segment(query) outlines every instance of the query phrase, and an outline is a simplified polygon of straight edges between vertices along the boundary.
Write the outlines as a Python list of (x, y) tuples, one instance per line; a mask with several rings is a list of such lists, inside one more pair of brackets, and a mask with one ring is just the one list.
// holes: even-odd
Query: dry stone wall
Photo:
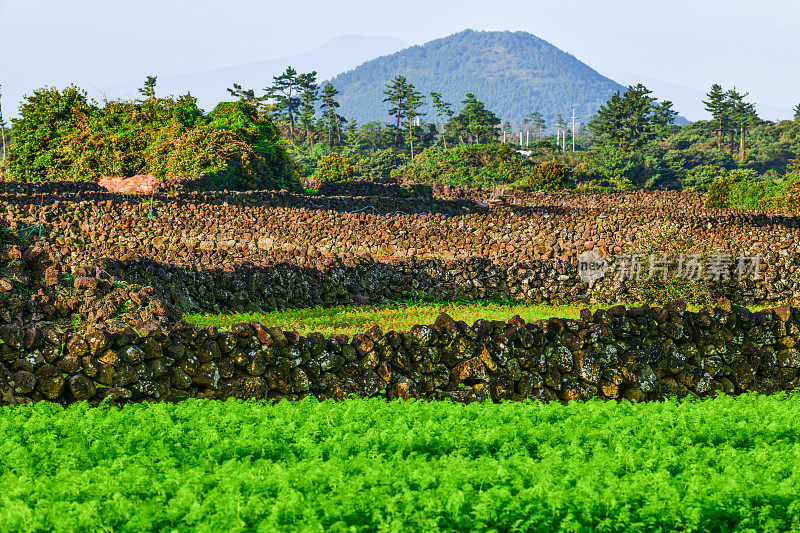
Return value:
[(382, 332), (377, 326), (363, 335), (303, 336), (254, 323), (236, 324), (229, 333), (210, 328), (198, 329), (181, 322), (170, 328), (152, 326), (112, 333), (102, 330), (73, 334), (44, 326), (0, 326), (0, 405), (46, 400), (67, 404), (76, 401), (125, 403), (140, 400), (175, 400), (188, 397), (229, 398), (296, 399), (311, 395), (321, 398), (344, 398), (353, 393), (365, 397), (448, 399), (463, 401), (538, 399), (550, 401), (596, 398), (650, 400), (666, 396), (699, 397), (720, 392), (734, 394), (749, 391), (769, 393), (798, 387), (800, 310), (786, 306), (754, 313), (722, 301), (697, 313), (685, 311), (680, 303), (659, 307), (626, 308), (619, 306), (594, 312), (583, 311), (579, 320), (554, 319), (529, 324), (516, 317), (507, 322), (478, 321), (471, 326), (442, 314), (432, 326), (416, 326), (407, 332)]
[(686, 253), (762, 254), (761, 281), (724, 283), (717, 292), (740, 303), (773, 304), (798, 301), (800, 290), (798, 214), (791, 212), (760, 212), (702, 209), (700, 194), (661, 192), (614, 195), (516, 194), (499, 207), (484, 207), (469, 199), (424, 199), (392, 197), (308, 197), (269, 191), (247, 193), (183, 192), (140, 197), (102, 192), (91, 184), (0, 184), (3, 218), (12, 227), (33, 237), (51, 245), (56, 260), (65, 270), (107, 262), (107, 269), (121, 280), (154, 286), (158, 293), (183, 310), (224, 311), (259, 308), (266, 309), (335, 303), (379, 302), (385, 299), (418, 295), (447, 299), (496, 297), (536, 302), (629, 302), (636, 296), (631, 283), (606, 278), (590, 287), (578, 278), (577, 255), (588, 249), (606, 257), (627, 253), (657, 227), (679, 227), (680, 238), (689, 244)]
[(202, 251), (220, 251), (224, 261), (259, 259), (259, 253), (280, 251), (309, 256), (356, 256), (368, 254), (388, 258), (423, 256), (450, 259), (460, 257), (524, 260), (552, 259), (573, 260), (586, 249), (608, 256), (626, 252), (653, 230), (668, 224), (680, 228), (681, 237), (692, 243), (687, 252), (729, 252), (789, 257), (800, 249), (800, 220), (795, 213), (772, 213), (701, 209), (699, 196), (688, 193), (639, 193), (622, 196), (541, 194), (521, 197), (525, 204), (486, 208), (469, 201), (430, 200), (384, 197), (308, 197), (272, 192), (232, 194), (192, 193), (175, 196), (136, 197), (102, 192), (56, 195), (38, 194), (0, 195), (6, 220), (23, 227), (41, 223), (45, 240), (74, 249), (77, 258), (102, 252), (117, 256), (130, 250), (152, 250), (167, 261), (193, 263)]
[[(0, 404), (47, 400), (63, 403), (188, 398), (341, 398), (351, 395), (472, 401), (535, 398), (551, 401), (594, 398), (642, 400), (750, 391), (769, 393), (798, 387), (800, 310), (786, 305), (756, 313), (731, 305), (730, 300), (760, 303), (793, 302), (800, 296), (798, 217), (793, 212), (767, 213), (702, 209), (699, 195), (684, 193), (637, 193), (623, 196), (536, 194), (517, 194), (490, 208), (480, 204), (475, 191), (456, 191), (453, 197), (421, 198), (324, 196), (311, 198), (277, 192), (233, 193), (183, 190), (139, 198), (105, 192), (90, 184), (0, 184), (1, 222), (36, 243), (8, 245), (0, 249), (2, 301), (12, 302), (0, 310)], [(374, 328), (361, 336), (303, 336), (254, 323), (236, 324), (230, 332), (196, 328), (178, 320), (181, 311), (221, 312), (377, 302), (416, 296), (447, 300), (496, 298), (553, 303), (606, 301), (627, 302), (636, 298), (632, 282), (603, 278), (590, 287), (579, 279), (575, 259), (585, 249), (608, 255), (629, 252), (654, 226), (675, 224), (694, 251), (764, 254), (760, 280), (722, 283), (718, 306), (693, 313), (680, 303), (659, 307), (614, 307), (593, 313), (583, 311), (579, 320), (552, 319), (529, 324), (516, 317), (508, 322), (478, 321), (471, 326), (443, 315), (433, 324), (398, 333)], [(131, 315), (131, 326), (110, 327), (116, 315)], [(75, 319), (89, 327), (70, 326)]]
[[(365, 258), (334, 259), (302, 265), (288, 261), (275, 262), (268, 265), (245, 263), (216, 268), (186, 268), (141, 258), (119, 261), (104, 261), (101, 266), (105, 272), (131, 283), (151, 285), (158, 296), (183, 312), (220, 313), (377, 303), (416, 298), (444, 301), (456, 298), (470, 300), (495, 299), (533, 303), (577, 304), (593, 304), (609, 302), (634, 303), (638, 298), (635, 283), (610, 277), (601, 280), (591, 287), (579, 278), (574, 264), (564, 261), (549, 261), (503, 264), (480, 258), (449, 261), (412, 258), (408, 260), (382, 261)], [(739, 302), (781, 303), (793, 300), (800, 289), (800, 283), (795, 277), (789, 284), (776, 276), (779, 271), (799, 270), (797, 261), (763, 270), (761, 280), (732, 280), (715, 285), (715, 294)]]

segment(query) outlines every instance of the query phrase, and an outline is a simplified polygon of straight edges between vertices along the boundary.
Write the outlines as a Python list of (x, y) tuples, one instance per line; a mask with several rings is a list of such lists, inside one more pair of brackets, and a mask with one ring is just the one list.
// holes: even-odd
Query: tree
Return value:
[(310, 73), (301, 74), (298, 78), (297, 82), (300, 93), (301, 109), (300, 122), (305, 128), (305, 139), (313, 147), (313, 138), (312, 131), (316, 109), (316, 102), (318, 98), (318, 86), (316, 82), (317, 71), (313, 71)]
[(431, 96), (434, 108), (441, 125), (441, 132), (440, 137), (443, 143), (445, 149), (447, 149), (445, 129), (445, 117), (449, 118), (453, 116), (454, 113), (451, 109), (451, 103), (442, 100), (442, 94), (435, 92), (431, 92)]
[[(558, 114), (556, 120), (557, 128), (560, 133), (561, 143), (563, 144), (560, 146), (565, 146), (566, 140), (566, 134), (568, 130), (568, 124), (561, 114)], [(561, 147), (557, 147), (557, 149), (561, 149)]]
[[(732, 127), (732, 138), (734, 131), (738, 131), (740, 136), (739, 143), (740, 160), (743, 164), (746, 159), (746, 137), (747, 133), (751, 127), (758, 123), (759, 119), (754, 104), (744, 100), (749, 93), (739, 94), (735, 88), (730, 90), (726, 94), (730, 104), (730, 120)], [(731, 143), (731, 151), (733, 148), (733, 143)]]
[(312, 178), (318, 182), (343, 182), (348, 181), (352, 178), (354, 169), (347, 157), (341, 154), (335, 152), (326, 155), (321, 158), (317, 164), (316, 170)]
[(527, 117), (534, 132), (534, 139), (540, 139), (543, 131), (546, 125), (546, 123), (541, 113), (537, 111), (533, 112)]
[(723, 136), (728, 124), (730, 109), (730, 103), (720, 84), (713, 84), (710, 91), (707, 94), (707, 100), (703, 101), (706, 110), (712, 115), (713, 119), (717, 124), (717, 146), (720, 151), (722, 148), (722, 142)]
[(341, 105), (334, 99), (339, 93), (329, 81), (323, 87), (321, 99), (323, 115), (327, 124), (329, 144), (333, 146), (333, 140), (334, 132), (336, 133), (338, 142), (341, 143), (341, 135), (340, 124), (345, 121), (336, 111)]
[(414, 157), (413, 137), (414, 129), (418, 126), (415, 126), (415, 118), (423, 116), (427, 113), (421, 113), (419, 110), (424, 103), (421, 93), (415, 90), (414, 86), (409, 83), (407, 87), (407, 92), (405, 96), (405, 103), (411, 154), (412, 161)]
[(502, 123), (502, 128), (503, 132), (508, 132), (513, 142), (513, 130), (510, 121), (506, 121)]
[(798, 104), (794, 109), (794, 118), (796, 121), (800, 121), (800, 104)]
[(6, 125), (3, 117), (2, 108), (2, 86), (0, 86), (0, 135), (2, 138), (2, 167), (0, 167), (0, 176), (5, 175), (6, 161), (6, 154), (7, 156), (6, 147)]
[(408, 110), (406, 102), (409, 93), (413, 91), (413, 86), (410, 85), (405, 77), (401, 75), (398, 75), (393, 78), (384, 91), (386, 98), (382, 101), (390, 103), (389, 114), (395, 118), (394, 141), (394, 145), (396, 148), (400, 133), (400, 125), (402, 121), (408, 117)]
[(69, 138), (78, 136), (97, 108), (86, 100), (86, 92), (73, 85), (60, 91), (54, 87), (46, 87), (34, 91), (33, 95), (25, 97), (19, 109), (19, 118), (12, 119), (14, 140), (8, 155), (8, 169), (14, 179), (27, 182), (71, 179), (79, 155), (70, 147)]
[(265, 89), (267, 98), (274, 101), (274, 110), (279, 116), (284, 113), (289, 123), (290, 133), (293, 139), (295, 135), (294, 127), (295, 125), (295, 116), (298, 111), (300, 103), (299, 99), (295, 97), (298, 81), (298, 74), (296, 70), (288, 65), (286, 69), (282, 74), (273, 77), (273, 85)]
[(656, 104), (657, 99), (650, 96), (651, 91), (641, 84), (634, 86), (629, 86), (624, 95), (618, 91), (601, 107), (590, 123), (590, 129), (596, 137), (598, 145), (612, 145), (626, 152), (641, 148), (649, 141), (656, 137), (659, 132), (666, 126), (673, 123), (676, 112), (672, 110), (672, 102), (666, 101)]
[(454, 129), (459, 132), (459, 137), (465, 134), (472, 143), (485, 143), (496, 139), (498, 132), (498, 127), (501, 121), (494, 113), (486, 109), (484, 103), (476, 99), (474, 93), (468, 93), (462, 103), (464, 107), (460, 113), (451, 119)]
[(654, 126), (655, 134), (659, 136), (663, 135), (668, 126), (673, 125), (678, 112), (672, 109), (673, 103), (668, 100), (664, 100), (655, 105), (654, 110), (654, 118), (655, 122)]
[(234, 83), (232, 88), (228, 88), (227, 91), (234, 97), (241, 101), (245, 102), (254, 107), (258, 107), (264, 98), (255, 96), (254, 90), (250, 89), (243, 89), (240, 84)]
[(147, 100), (153, 100), (156, 98), (156, 94), (155, 89), (157, 81), (157, 77), (148, 75), (144, 83), (143, 87), (138, 89), (139, 93), (146, 97)]
[(357, 140), (359, 133), (359, 126), (355, 118), (351, 117), (347, 122), (345, 129), (345, 142), (347, 146), (351, 149), (358, 145)]

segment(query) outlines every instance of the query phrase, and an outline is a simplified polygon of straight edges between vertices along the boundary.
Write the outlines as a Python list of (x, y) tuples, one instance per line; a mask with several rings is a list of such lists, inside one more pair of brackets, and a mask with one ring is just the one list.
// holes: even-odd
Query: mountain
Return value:
[[(318, 80), (326, 79), (340, 72), (352, 69), (369, 59), (401, 49), (408, 46), (407, 42), (395, 37), (375, 37), (356, 35), (348, 35), (335, 38), (308, 52), (288, 57), (268, 60), (185, 75), (167, 75), (158, 77), (157, 92), (162, 95), (169, 94), (178, 95), (189, 92), (198, 99), (200, 107), (209, 111), (220, 101), (231, 99), (226, 89), (237, 83), (246, 88), (253, 88), (257, 94), (262, 94), (264, 88), (272, 83), (272, 77), (283, 72), (289, 64), (299, 72), (318, 71)], [(139, 98), (137, 90), (143, 83), (140, 79), (113, 87), (105, 96), (109, 98)]]
[[(622, 73), (616, 73), (609, 75), (625, 85), (641, 83), (653, 91), (653, 95), (660, 99), (667, 99), (673, 102), (673, 108), (690, 120), (707, 120), (711, 117), (706, 111), (702, 101), (707, 99), (706, 94), (709, 89), (703, 90), (684, 86), (660, 79), (640, 74)], [(756, 107), (761, 118), (774, 121), (781, 120), (790, 120), (793, 116), (793, 111), (789, 108), (784, 108), (763, 104), (756, 101)]]
[[(331, 80), (340, 93), (341, 114), (347, 118), (353, 117), (360, 123), (375, 121), (389, 122), (388, 105), (383, 102), (385, 85), (396, 75), (403, 75), (429, 100), (430, 91), (442, 93), (444, 100), (452, 102), (457, 113), (466, 94), (472, 92), (503, 120), (519, 125), (523, 117), (535, 111), (541, 112), (551, 127), (558, 114), (571, 118), (573, 107), (580, 121), (586, 121), (615, 91), (625, 89), (613, 80), (603, 76), (571, 55), (527, 32), (490, 32), (467, 30), (409, 48), (367, 62), (350, 71), (338, 75)], [(426, 118), (434, 121), (430, 107)]]

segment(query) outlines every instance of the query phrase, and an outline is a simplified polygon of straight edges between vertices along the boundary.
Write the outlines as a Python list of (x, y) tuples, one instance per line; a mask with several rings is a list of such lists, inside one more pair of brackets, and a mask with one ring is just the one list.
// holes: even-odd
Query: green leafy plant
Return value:
[(332, 153), (322, 157), (319, 161), (315, 172), (313, 176), (314, 180), (320, 182), (343, 182), (351, 180), (353, 175), (353, 168), (347, 157), (339, 153)]
[(567, 188), (572, 175), (572, 169), (568, 166), (561, 163), (555, 160), (550, 160), (536, 165), (516, 184), (518, 187), (539, 190), (562, 190)]
[(104, 175), (123, 176), (151, 174), (159, 178), (206, 175), (219, 187), (232, 189), (277, 188), (300, 190), (297, 168), (286, 152), (278, 130), (267, 116), (245, 102), (222, 102), (206, 116), (191, 96), (156, 98), (152, 93), (154, 86), (147, 89), (151, 95), (144, 101), (111, 101), (101, 108), (86, 100), (86, 93), (73, 85), (61, 91), (51, 88), (37, 90), (20, 106), (20, 118), (14, 121), (14, 137), (9, 156), (9, 166), (12, 178), (21, 181), (77, 180), (96, 179)]
[(403, 153), (397, 150), (389, 148), (376, 150), (363, 157), (360, 157), (354, 166), (354, 171), (356, 175), (363, 179), (367, 179), (386, 178), (390, 177), (393, 170), (405, 164), (409, 161), (409, 157)]
[(286, 531), (340, 531), (790, 531), (800, 520), (800, 508), (795, 504), (800, 481), (793, 469), (798, 454), (793, 436), (800, 432), (797, 393), (790, 394), (726, 396), (699, 401), (630, 402), (515, 403), (387, 402), (384, 398), (320, 402), (311, 398), (295, 402), (185, 400), (179, 403), (149, 403), (115, 407), (106, 402), (95, 408), (80, 403), (66, 407), (46, 402), (0, 409), (0, 429), (5, 453), (0, 454), (0, 485), (4, 491), (0, 530), (165, 531), (188, 529)]
[(533, 167), (533, 163), (527, 158), (517, 153), (510, 144), (473, 144), (469, 145), (460, 145), (446, 149), (437, 146), (429, 148), (415, 158), (414, 162), (409, 162), (392, 171), (392, 176), (400, 179), (425, 183), (439, 182), (459, 186), (482, 186), (489, 187), (502, 184), (510, 184), (520, 179)]

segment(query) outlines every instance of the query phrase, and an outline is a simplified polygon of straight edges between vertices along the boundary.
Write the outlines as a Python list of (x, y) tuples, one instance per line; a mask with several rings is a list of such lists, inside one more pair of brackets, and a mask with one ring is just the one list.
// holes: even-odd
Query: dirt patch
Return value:
[(154, 177), (153, 174), (146, 174), (144, 175), (137, 175), (127, 178), (115, 176), (103, 176), (98, 182), (99, 185), (111, 192), (122, 193), (143, 193), (150, 194), (160, 184), (160, 180)]

